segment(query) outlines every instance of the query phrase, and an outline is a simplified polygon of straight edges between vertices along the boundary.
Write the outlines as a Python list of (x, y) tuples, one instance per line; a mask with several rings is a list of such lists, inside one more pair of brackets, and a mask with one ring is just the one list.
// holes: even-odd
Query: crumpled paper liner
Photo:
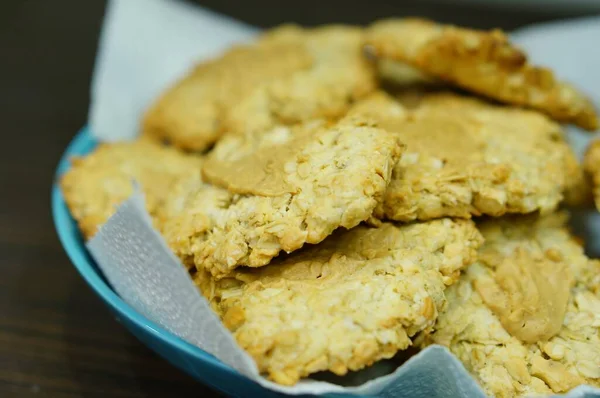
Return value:
[[(252, 359), (238, 346), (194, 285), (180, 261), (174, 256), (159, 233), (154, 229), (145, 208), (142, 193), (138, 190), (125, 202), (87, 245), (89, 250), (110, 283), (121, 298), (143, 315), (185, 340), (212, 354), (239, 372), (269, 389), (293, 395), (311, 393), (341, 392), (388, 397), (481, 397), (486, 396), (458, 360), (442, 346), (432, 346), (422, 351), (391, 373), (383, 363), (368, 369), (369, 380), (356, 386), (359, 376), (364, 378), (365, 372), (353, 373), (343, 378), (340, 384), (305, 379), (293, 387), (280, 386), (261, 377)], [(136, 136), (141, 115), (152, 99), (197, 61), (214, 55), (233, 43), (247, 40), (257, 33), (255, 29), (227, 18), (184, 3), (171, 0), (112, 0), (109, 4), (101, 41), (92, 88), (92, 104), (90, 110), (90, 123), (96, 138), (102, 141), (129, 139)], [(529, 28), (512, 36), (527, 49), (535, 62), (554, 67), (560, 75), (585, 87), (586, 91), (600, 96), (600, 52), (596, 51), (600, 28), (600, 18)], [(600, 230), (600, 217), (581, 212), (576, 219), (586, 224), (578, 229), (587, 231), (592, 253), (600, 253)], [(600, 394), (600, 390), (582, 386), (568, 393), (567, 397), (582, 397)], [(570, 135), (580, 154), (590, 137), (571, 129)]]

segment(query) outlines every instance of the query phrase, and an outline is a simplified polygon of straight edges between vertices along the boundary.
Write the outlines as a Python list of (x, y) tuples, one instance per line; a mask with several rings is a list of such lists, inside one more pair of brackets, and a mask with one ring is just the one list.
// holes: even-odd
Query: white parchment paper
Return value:
[[(293, 387), (281, 387), (259, 376), (256, 366), (249, 356), (237, 346), (232, 336), (223, 326), (195, 287), (181, 263), (171, 252), (158, 232), (154, 230), (143, 204), (143, 196), (138, 190), (116, 213), (87, 245), (92, 255), (117, 293), (138, 312), (185, 340), (212, 354), (228, 365), (267, 388), (289, 394), (344, 392), (385, 397), (484, 397), (483, 393), (461, 364), (444, 347), (434, 346), (421, 352), (391, 373), (382, 365), (368, 372), (369, 380), (357, 386), (347, 387), (322, 381), (306, 380)], [(102, 35), (92, 87), (90, 123), (94, 135), (102, 142), (135, 138), (141, 114), (157, 94), (198, 61), (215, 55), (233, 43), (246, 41), (256, 33), (256, 29), (212, 12), (175, 0), (112, 0), (109, 4)], [(534, 61), (553, 67), (561, 74), (593, 95), (600, 96), (600, 52), (595, 50), (600, 36), (600, 18), (535, 27), (514, 34), (514, 38), (532, 54)], [(600, 220), (581, 213), (582, 222), (592, 224), (590, 232), (600, 239), (600, 227), (597, 233), (592, 227), (600, 225)], [(569, 397), (580, 397), (600, 391), (583, 386), (569, 393)], [(570, 134), (580, 149), (589, 138), (574, 131)]]

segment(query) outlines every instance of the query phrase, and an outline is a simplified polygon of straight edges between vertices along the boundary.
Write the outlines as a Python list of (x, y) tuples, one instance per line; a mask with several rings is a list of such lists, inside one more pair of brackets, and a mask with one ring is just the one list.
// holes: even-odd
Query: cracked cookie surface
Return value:
[(377, 229), (361, 225), (348, 231), (339, 230), (316, 246), (307, 246), (298, 251), (275, 259), (268, 266), (254, 269), (239, 268), (226, 278), (216, 281), (204, 274), (197, 274), (196, 282), (241, 346), (254, 358), (260, 370), (277, 383), (290, 385), (313, 373), (328, 370), (340, 375), (370, 365), (379, 359), (388, 358), (411, 345), (410, 337), (432, 326), (439, 311), (445, 307), (444, 288), (456, 281), (462, 268), (474, 261), (476, 251), (483, 241), (471, 220), (440, 219), (422, 223), (399, 225), (384, 222)]
[(447, 346), (460, 359), (489, 395), (500, 397), (511, 397), (563, 393), (581, 384), (600, 385), (600, 263), (585, 256), (582, 248), (565, 229), (565, 214), (553, 214), (539, 219), (532, 216), (486, 221), (478, 226), (486, 242), (479, 251), (478, 261), (470, 266), (458, 282), (447, 290), (448, 308), (440, 314), (432, 333), (423, 337), (426, 344), (436, 343)]
[(598, 119), (593, 105), (588, 98), (571, 85), (557, 80), (550, 69), (529, 65), (526, 54), (511, 44), (505, 34), (499, 30), (481, 31), (440, 24), (425, 20), (413, 18), (384, 20), (377, 22), (368, 29), (366, 43), (368, 47), (378, 57), (405, 63), (437, 79), (487, 97), (509, 104), (537, 109), (560, 122), (572, 123), (588, 130), (598, 129)]
[[(218, 175), (217, 183), (225, 183), (224, 189), (212, 185), (208, 190), (199, 176), (180, 183), (170, 194), (165, 207), (165, 224), (163, 231), (168, 243), (184, 261), (208, 270), (216, 277), (222, 277), (240, 265), (255, 267), (264, 266), (281, 251), (292, 252), (307, 243), (318, 243), (339, 227), (351, 228), (368, 219), (376, 205), (380, 202), (390, 180), (391, 172), (403, 149), (396, 135), (367, 125), (359, 119), (349, 118), (330, 125), (315, 127), (312, 123), (294, 134), (283, 134), (275, 141), (261, 149), (267, 158), (253, 156), (253, 152), (236, 159), (228, 158), (226, 149), (244, 147), (243, 141), (248, 137), (232, 135), (222, 141), (207, 160), (208, 166), (203, 173), (209, 177)], [(246, 170), (256, 170), (246, 174), (253, 178), (249, 185), (244, 178), (237, 177)], [(222, 174), (220, 166), (225, 167), (230, 173)], [(212, 200), (216, 194), (222, 199)]]
[(494, 105), (480, 100), (448, 93), (428, 93), (417, 96), (405, 94), (397, 101), (385, 93), (377, 93), (359, 102), (350, 112), (373, 119), (377, 126), (396, 134), (407, 148), (394, 170), (392, 180), (382, 203), (375, 211), (375, 216), (401, 221), (422, 220), (445, 216), (468, 218), (474, 215), (500, 216), (507, 213), (548, 212), (554, 210), (563, 198), (563, 193), (582, 173), (574, 154), (567, 144), (558, 125), (539, 112)]

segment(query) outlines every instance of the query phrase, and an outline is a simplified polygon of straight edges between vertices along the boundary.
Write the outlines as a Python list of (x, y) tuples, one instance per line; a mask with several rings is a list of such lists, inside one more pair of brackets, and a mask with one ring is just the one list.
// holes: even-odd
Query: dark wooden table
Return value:
[[(50, 215), (50, 190), (54, 169), (61, 153), (77, 130), (86, 122), (89, 86), (98, 36), (105, 5), (105, 1), (83, 0), (3, 0), (0, 6), (0, 201), (0, 397), (140, 397), (217, 396), (213, 392), (172, 367), (128, 334), (109, 314), (101, 302), (84, 283), (68, 260), (56, 236)], [(421, 0), (412, 2), (375, 0), (365, 2), (308, 0), (283, 4), (274, 0), (258, 0), (249, 6), (243, 2), (209, 0), (202, 3), (260, 26), (268, 26), (288, 20), (302, 23), (341, 22), (364, 23), (381, 16), (418, 14), (481, 27), (501, 26), (509, 29), (533, 21), (555, 18), (559, 15), (550, 11), (516, 12), (508, 10), (491, 11), (482, 8), (426, 5)]]

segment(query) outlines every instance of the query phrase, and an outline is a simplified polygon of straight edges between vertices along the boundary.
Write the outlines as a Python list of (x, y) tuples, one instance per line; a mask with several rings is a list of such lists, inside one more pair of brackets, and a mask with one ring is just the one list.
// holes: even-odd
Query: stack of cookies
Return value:
[(498, 397), (561, 393), (583, 384), (600, 386), (600, 262), (586, 258), (581, 243), (567, 229), (568, 214), (559, 206), (591, 206), (593, 193), (600, 208), (600, 145), (591, 145), (584, 165), (579, 164), (558, 123), (570, 123), (592, 131), (599, 125), (592, 103), (573, 87), (556, 79), (550, 70), (530, 65), (526, 56), (499, 31), (477, 31), (415, 19), (380, 21), (366, 28), (333, 25), (309, 29), (286, 25), (267, 32), (251, 44), (232, 48), (219, 58), (200, 64), (155, 102), (141, 122), (141, 137), (134, 142), (102, 144), (86, 157), (77, 159), (61, 181), (64, 197), (85, 238), (90, 238), (132, 192), (131, 179), (139, 181), (153, 222), (240, 346), (254, 358), (261, 373), (279, 384), (292, 385), (316, 372), (327, 371), (340, 375), (363, 368), (413, 346), (444, 345), (462, 361), (487, 393)]

